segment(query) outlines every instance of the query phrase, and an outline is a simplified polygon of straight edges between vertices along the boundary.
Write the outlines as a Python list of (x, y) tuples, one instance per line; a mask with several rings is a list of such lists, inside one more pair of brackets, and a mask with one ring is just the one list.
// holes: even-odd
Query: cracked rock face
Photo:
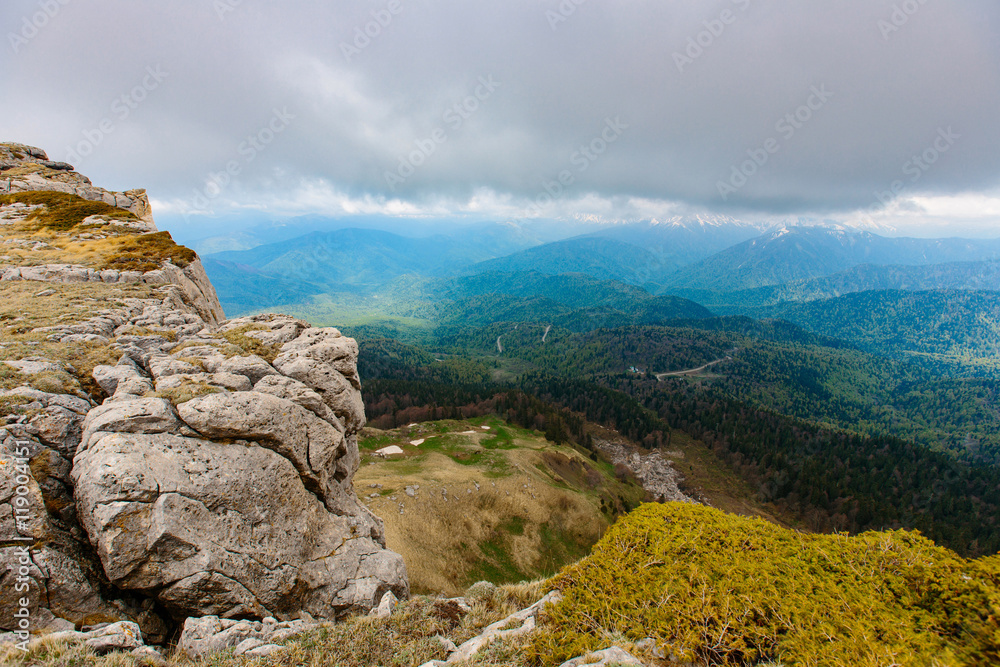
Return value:
[[(214, 375), (246, 374), (238, 392), (220, 385), (216, 391), (173, 405), (165, 399), (137, 397), (120, 391), (88, 414), (72, 471), (78, 513), (112, 585), (150, 594), (176, 617), (215, 615), (225, 618), (292, 618), (302, 610), (320, 618), (335, 618), (349, 611), (369, 611), (388, 590), (402, 598), (409, 593), (402, 557), (385, 549), (381, 521), (358, 503), (351, 484), (359, 459), (355, 434), (365, 422), (356, 370), (357, 345), (334, 329), (302, 329), (289, 318), (272, 318), (235, 322), (260, 327), (263, 334), (287, 337), (273, 366), (259, 356), (222, 359), (208, 347), (189, 347), (173, 352), (145, 349), (145, 366), (124, 361), (121, 366), (154, 382), (182, 386), (184, 382), (210, 383)], [(209, 367), (227, 368), (227, 373), (205, 373), (181, 357), (193, 353)], [(119, 367), (95, 368), (95, 376), (111, 378)], [(254, 377), (261, 390), (249, 390)]]
[[(80, 382), (63, 362), (36, 356), (2, 359), (5, 374), (19, 373), (25, 386), (0, 391), (10, 409), (0, 413), (0, 632), (17, 629), (21, 597), (30, 598), (31, 632), (83, 628), (106, 621), (134, 622), (148, 642), (161, 643), (170, 634), (169, 618), (201, 617), (294, 619), (303, 614), (330, 620), (350, 611), (368, 612), (389, 591), (401, 598), (409, 593), (402, 557), (385, 549), (382, 522), (358, 502), (351, 483), (359, 461), (356, 434), (366, 421), (356, 368), (357, 344), (334, 329), (316, 329), (292, 317), (272, 315), (226, 321), (214, 289), (197, 258), (182, 268), (165, 259), (157, 269), (142, 273), (71, 264), (45, 264), (21, 259), (0, 267), (0, 281), (37, 282), (36, 298), (54, 296), (72, 282), (74, 291), (89, 284), (123, 294), (111, 307), (87, 307), (88, 320), (67, 322), (55, 317), (30, 331), (60, 350), (66, 343), (92, 343), (102, 356), (116, 351), (118, 363), (92, 369), (94, 384)], [(68, 164), (49, 162), (43, 150), (0, 142), (0, 192), (61, 191), (131, 211), (141, 219), (116, 222), (139, 233), (156, 231), (144, 190), (113, 193), (94, 186)], [(33, 207), (17, 202), (0, 206), (0, 228), (25, 219)], [(27, 252), (54, 247), (32, 238), (6, 238), (4, 242)], [(56, 394), (29, 385), (45, 375), (60, 378)], [(95, 236), (79, 229), (78, 241)], [(126, 291), (150, 297), (125, 297)], [(96, 217), (83, 223), (105, 224)]]

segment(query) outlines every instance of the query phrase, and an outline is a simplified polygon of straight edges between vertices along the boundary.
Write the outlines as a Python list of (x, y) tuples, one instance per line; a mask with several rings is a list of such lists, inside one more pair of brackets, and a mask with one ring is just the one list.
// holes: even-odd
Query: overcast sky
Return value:
[(251, 208), (278, 215), (375, 213), (492, 218), (583, 216), (612, 220), (650, 218), (701, 210), (738, 216), (809, 216), (890, 225), (903, 233), (1000, 234), (1000, 4), (995, 0), (726, 0), (693, 2), (689, 0), (283, 0), (4, 0), (0, 8), (4, 39), (0, 55), (0, 138), (38, 145), (107, 188), (147, 187), (158, 216), (186, 213), (191, 221)]

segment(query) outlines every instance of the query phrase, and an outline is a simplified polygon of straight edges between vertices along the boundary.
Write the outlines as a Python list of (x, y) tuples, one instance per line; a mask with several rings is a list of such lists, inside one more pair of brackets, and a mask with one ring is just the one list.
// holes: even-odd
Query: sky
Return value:
[(0, 139), (38, 146), (110, 189), (147, 188), (158, 219), (208, 228), (221, 216), (360, 215), (446, 219), (575, 218), (611, 223), (707, 212), (751, 219), (824, 219), (912, 235), (1000, 236), (1000, 4), (995, 0), (784, 0), (502, 0), (283, 0), (5, 0), (0, 7)]

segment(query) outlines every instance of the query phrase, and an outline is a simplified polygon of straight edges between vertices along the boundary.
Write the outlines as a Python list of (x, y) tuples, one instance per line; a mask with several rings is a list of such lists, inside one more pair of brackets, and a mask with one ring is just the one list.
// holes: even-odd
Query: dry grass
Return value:
[(0, 205), (7, 205), (17, 203), (41, 207), (31, 211), (26, 220), (34, 229), (46, 229), (60, 231), (68, 231), (79, 225), (88, 217), (95, 215), (122, 220), (137, 220), (136, 216), (129, 211), (101, 202), (86, 200), (76, 195), (53, 191), (29, 191), (4, 195), (0, 195)]
[[(155, 295), (153, 289), (145, 285), (115, 285), (100, 283), (45, 283), (33, 281), (5, 281), (0, 284), (0, 339), (5, 342), (14, 341), (33, 341), (44, 340), (46, 334), (31, 334), (29, 330), (40, 327), (80, 323), (95, 315), (98, 311), (119, 306), (123, 303), (125, 298), (150, 298)], [(35, 296), (50, 289), (54, 293), (47, 296)]]
[[(167, 260), (183, 269), (198, 257), (194, 251), (175, 243), (168, 232), (139, 233), (114, 221), (137, 221), (135, 214), (102, 202), (93, 202), (65, 193), (43, 191), (19, 193), (0, 196), (0, 206), (16, 202), (36, 206), (24, 219), (5, 221), (2, 232), (7, 240), (17, 239), (30, 243), (27, 247), (9, 243), (2, 246), (2, 251), (13, 265), (26, 266), (57, 263), (69, 263), (97, 269), (111, 269), (144, 272), (157, 269)], [(94, 215), (102, 217), (103, 222), (83, 224), (85, 219)], [(36, 249), (31, 245), (38, 242), (47, 244)]]
[(200, 396), (217, 393), (221, 393), (223, 389), (201, 382), (184, 383), (181, 386), (147, 393), (147, 397), (165, 398), (176, 406), (194, 399)]
[[(490, 595), (477, 598), (470, 614), (461, 614), (454, 604), (439, 598), (418, 597), (398, 605), (394, 613), (385, 620), (361, 615), (336, 624), (328, 624), (285, 643), (286, 649), (271, 657), (254, 659), (233, 656), (230, 650), (196, 661), (192, 661), (181, 655), (169, 656), (169, 667), (323, 667), (414, 667), (432, 659), (445, 659), (446, 652), (438, 637), (446, 638), (458, 644), (478, 634), (488, 625), (525, 606), (519, 589), (529, 589), (540, 594), (544, 591), (544, 583), (538, 582), (521, 587), (500, 587)], [(33, 643), (27, 655), (13, 648), (0, 649), (0, 664), (36, 667), (144, 667), (147, 663), (122, 652), (102, 657), (81, 646), (72, 646), (64, 641), (42, 640)], [(502, 667), (528, 667), (525, 659), (528, 637), (514, 641), (500, 642), (487, 648), (469, 664)]]
[(256, 355), (272, 363), (280, 352), (280, 345), (267, 345), (255, 337), (246, 335), (252, 331), (266, 331), (270, 329), (262, 325), (250, 323), (220, 333), (219, 335), (241, 351), (229, 356)]
[[(46, 340), (48, 334), (32, 332), (34, 328), (78, 323), (84, 321), (101, 310), (120, 306), (124, 298), (150, 298), (154, 293), (145, 285), (107, 285), (100, 283), (41, 283), (30, 281), (0, 282), (0, 360), (14, 360), (32, 356), (42, 357), (65, 366), (69, 373), (46, 373), (27, 377), (0, 363), (0, 388), (8, 389), (26, 384), (44, 391), (70, 392), (81, 389), (93, 396), (100, 396), (101, 392), (91, 377), (94, 366), (115, 364), (121, 355), (102, 343), (59, 343)], [(51, 296), (36, 296), (40, 291), (53, 290)]]
[[(577, 460), (581, 466), (590, 462), (573, 449), (555, 446), (538, 436), (520, 435), (514, 439), (515, 448), (486, 450), (478, 444), (485, 434), (458, 435), (471, 427), (458, 421), (446, 423), (457, 432), (430, 438), (418, 448), (405, 444), (416, 435), (409, 433), (366, 431), (379, 445), (402, 444), (407, 454), (402, 459), (385, 461), (368, 456), (354, 479), (356, 492), (385, 523), (388, 547), (404, 556), (413, 591), (457, 594), (478, 579), (507, 582), (549, 575), (586, 554), (609, 526), (609, 519), (601, 510), (602, 494), (622, 492), (622, 483), (602, 474), (599, 488), (567, 484), (547, 463), (553, 460)], [(415, 498), (405, 494), (406, 486), (420, 485)]]
[(2, 170), (3, 177), (8, 178), (15, 178), (27, 176), (34, 173), (45, 175), (56, 172), (38, 163), (28, 163), (8, 169)]
[(104, 268), (145, 272), (157, 269), (164, 261), (168, 260), (178, 267), (184, 268), (197, 259), (195, 251), (175, 243), (167, 231), (125, 237), (118, 243), (113, 256), (105, 260)]

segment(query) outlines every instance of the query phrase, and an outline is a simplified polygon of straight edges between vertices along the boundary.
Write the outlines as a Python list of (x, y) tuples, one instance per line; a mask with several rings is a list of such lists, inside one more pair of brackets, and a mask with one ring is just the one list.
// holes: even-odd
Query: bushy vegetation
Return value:
[(679, 658), (704, 660), (708, 665), (742, 665), (774, 660), (788, 666), (862, 667), (987, 665), (1000, 663), (1000, 555), (977, 561), (966, 560), (914, 533), (898, 531), (855, 536), (801, 534), (760, 520), (734, 516), (703, 506), (672, 503), (643, 506), (618, 522), (598, 544), (590, 557), (564, 570), (551, 584), (563, 592), (565, 599), (552, 610), (533, 648), (542, 664), (552, 664), (605, 646), (610, 636), (636, 641), (651, 636), (661, 648)]
[(26, 220), (40, 228), (45, 228), (55, 231), (67, 231), (81, 224), (86, 218), (95, 215), (121, 220), (133, 220), (137, 219), (133, 213), (101, 201), (90, 201), (73, 194), (51, 191), (31, 191), (4, 195), (0, 195), (0, 205), (8, 205), (14, 203), (45, 207), (32, 211)]
[(184, 268), (197, 259), (196, 252), (174, 242), (168, 231), (129, 236), (118, 246), (114, 255), (106, 260), (104, 268), (144, 272), (158, 269), (164, 261), (169, 260), (178, 267)]

